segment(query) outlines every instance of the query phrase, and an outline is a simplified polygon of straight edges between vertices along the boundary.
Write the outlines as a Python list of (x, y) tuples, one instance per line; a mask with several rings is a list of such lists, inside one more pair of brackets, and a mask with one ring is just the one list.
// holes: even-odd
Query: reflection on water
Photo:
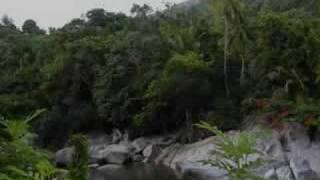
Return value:
[(155, 165), (139, 164), (135, 164), (130, 166), (108, 170), (101, 172), (96, 170), (92, 170), (91, 173), (91, 180), (178, 180), (178, 179), (174, 171), (167, 167)]

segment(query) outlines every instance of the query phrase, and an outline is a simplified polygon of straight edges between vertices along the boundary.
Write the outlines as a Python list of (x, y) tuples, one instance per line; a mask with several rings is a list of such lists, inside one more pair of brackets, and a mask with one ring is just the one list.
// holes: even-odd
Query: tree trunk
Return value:
[(241, 70), (240, 81), (240, 85), (243, 85), (245, 78), (245, 59), (244, 55), (241, 55)]
[(228, 64), (229, 48), (229, 26), (228, 21), (225, 16), (225, 20), (224, 21), (225, 25), (224, 30), (225, 28), (224, 37), (224, 77), (225, 89), (227, 97), (230, 97), (230, 93), (228, 74)]
[(240, 81), (240, 85), (241, 87), (244, 83), (244, 81), (246, 77), (245, 78), (246, 64), (246, 46), (245, 42), (246, 43), (244, 39), (246, 38), (244, 38), (242, 39), (241, 37), (242, 41), (244, 42), (240, 43), (241, 47), (240, 51), (241, 65), (241, 70)]

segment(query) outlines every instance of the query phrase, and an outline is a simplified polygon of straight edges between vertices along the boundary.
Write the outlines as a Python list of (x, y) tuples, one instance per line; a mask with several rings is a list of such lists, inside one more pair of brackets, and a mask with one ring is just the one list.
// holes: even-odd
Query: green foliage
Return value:
[(317, 80), (318, 74), (319, 54), (315, 51), (320, 47), (319, 34), (319, 21), (314, 18), (310, 18), (309, 16), (293, 15), (292, 11), (280, 12), (263, 11), (258, 14), (257, 33), (257, 46), (254, 50), (258, 57), (251, 62), (253, 68), (251, 69), (252, 79), (251, 88), (249, 98), (255, 98), (266, 103), (266, 107), (262, 107), (265, 111), (277, 113), (275, 118), (277, 119), (301, 122), (308, 126), (317, 124), (318, 113), (317, 108), (318, 96), (315, 92), (320, 88)]
[[(190, 114), (191, 119), (199, 113), (201, 109), (205, 109), (209, 104), (211, 96), (211, 92), (213, 89), (210, 83), (210, 78), (211, 74), (209, 70), (209, 65), (197, 54), (193, 52), (188, 52), (184, 54), (176, 54), (168, 61), (159, 77), (150, 83), (144, 97), (149, 101), (144, 111), (136, 117), (136, 122), (143, 122), (153, 118), (153, 119), (162, 118), (158, 115), (165, 109), (174, 109), (171, 113), (175, 116), (183, 118), (187, 121), (189, 120), (186, 113)], [(161, 119), (161, 121), (165, 121), (165, 119)], [(175, 100), (179, 99), (179, 101)]]
[(252, 173), (253, 168), (257, 168), (261, 163), (260, 159), (251, 160), (255, 158), (249, 158), (258, 153), (258, 152), (255, 148), (257, 135), (253, 133), (246, 132), (242, 132), (234, 136), (226, 134), (216, 128), (205, 122), (203, 122), (195, 125), (198, 127), (207, 130), (212, 133), (216, 135), (220, 140), (216, 143), (217, 147), (212, 153), (213, 158), (209, 160), (204, 162), (205, 164), (209, 164), (220, 168), (227, 171), (228, 174), (232, 180), (244, 180), (242, 179), (254, 180), (263, 179), (256, 176)]
[(30, 19), (28, 20), (26, 20), (23, 25), (22, 27), (22, 31), (25, 33), (32, 34), (45, 34), (45, 31), (40, 29), (37, 25), (37, 24), (34, 20)]
[[(167, 63), (161, 75), (158, 80), (153, 81), (150, 85), (146, 93), (146, 98), (151, 98), (162, 99), (164, 100), (179, 96), (186, 98), (184, 104), (187, 106), (196, 106), (196, 99), (204, 103), (203, 99), (209, 98), (211, 89), (209, 81), (210, 74), (208, 64), (202, 60), (195, 52), (189, 52), (185, 54), (177, 54), (172, 57)], [(195, 87), (200, 87), (197, 91), (193, 91)], [(190, 102), (187, 100), (190, 99)]]
[(69, 142), (69, 143), (72, 147), (73, 145), (74, 151), (72, 158), (72, 163), (70, 167), (69, 168), (69, 175), (68, 175), (70, 180), (88, 180), (88, 158), (89, 160), (88, 153), (88, 141), (86, 137), (82, 135), (78, 134), (79, 135), (73, 135)]
[(34, 109), (43, 108), (49, 109), (33, 126), (39, 136), (38, 142), (44, 146), (58, 147), (63, 145), (72, 134), (98, 129), (109, 130), (113, 128), (130, 129), (136, 135), (165, 132), (188, 126), (195, 119), (206, 119), (224, 117), (220, 127), (225, 130), (240, 127), (242, 115), (240, 109), (247, 109), (246, 113), (250, 113), (254, 108), (254, 103), (245, 108), (245, 104), (261, 99), (284, 100), (296, 105), (298, 96), (313, 100), (315, 105), (318, 100), (320, 72), (319, 56), (320, 40), (318, 2), (310, 0), (306, 4), (296, 0), (277, 1), (272, 0), (264, 1), (248, 0), (217, 0), (202, 2), (191, 7), (182, 5), (168, 6), (166, 10), (156, 13), (148, 5), (135, 5), (132, 9), (132, 16), (109, 12), (102, 9), (93, 9), (86, 14), (86, 18), (75, 18), (61, 28), (51, 29), (50, 34), (44, 34), (35, 21), (27, 20), (20, 31), (9, 17), (4, 17), (0, 26), (0, 114), (7, 116), (21, 116)]
[(1, 120), (1, 124), (2, 126), (0, 130), (2, 132), (0, 138), (0, 175), (1, 179), (10, 180), (14, 179), (21, 180), (35, 180), (52, 179), (56, 176), (58, 171), (54, 167), (49, 161), (49, 156), (44, 152), (38, 149), (31, 146), (31, 135), (29, 132), (29, 125), (31, 121), (39, 116), (44, 110), (40, 110), (28, 117), (23, 120)]

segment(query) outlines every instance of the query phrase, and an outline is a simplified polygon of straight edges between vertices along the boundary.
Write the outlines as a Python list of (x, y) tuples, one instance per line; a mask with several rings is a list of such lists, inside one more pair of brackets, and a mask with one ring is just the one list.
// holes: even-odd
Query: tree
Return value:
[[(192, 141), (193, 133), (193, 124), (201, 110), (207, 108), (211, 99), (211, 95), (212, 87), (210, 81), (210, 73), (207, 63), (203, 61), (199, 55), (193, 52), (187, 52), (184, 54), (175, 54), (166, 64), (159, 78), (151, 82), (146, 92), (145, 96), (149, 102), (145, 109), (146, 112), (141, 114), (137, 118), (143, 118), (143, 116), (151, 114), (155, 121), (157, 117), (161, 113), (161, 109), (173, 109), (167, 112), (169, 117), (183, 118), (185, 123), (186, 133), (185, 137), (188, 142)], [(163, 118), (157, 121), (165, 121)]]
[(23, 33), (29, 34), (33, 34), (38, 35), (45, 34), (45, 31), (39, 28), (39, 27), (35, 21), (31, 19), (27, 20), (26, 20), (23, 25), (22, 28)]
[(215, 17), (215, 25), (218, 32), (220, 28), (223, 27), (224, 37), (224, 74), (225, 88), (227, 96), (230, 97), (231, 93), (230, 91), (228, 66), (231, 50), (232, 44), (231, 44), (233, 40), (237, 40), (239, 43), (234, 46), (239, 46), (240, 57), (242, 61), (241, 79), (242, 81), (244, 77), (245, 67), (245, 41), (247, 38), (247, 33), (244, 22), (244, 18), (240, 8), (242, 5), (240, 0), (218, 0), (216, 1), (210, 1), (213, 3), (211, 4)]
[(137, 17), (144, 18), (148, 17), (146, 16), (148, 15), (152, 12), (152, 8), (149, 6), (145, 4), (143, 6), (137, 5), (139, 4), (134, 4), (132, 8), (131, 9), (131, 13)]
[(3, 16), (1, 22), (2, 20), (2, 25), (7, 28), (11, 30), (17, 30), (17, 28), (15, 24), (14, 23), (13, 19), (10, 18), (6, 15)]
[(89, 10), (91, 11), (87, 12), (86, 16), (88, 19), (88, 24), (92, 26), (98, 26), (102, 27), (106, 25), (107, 23), (106, 15), (106, 11), (104, 9), (96, 8), (98, 9)]

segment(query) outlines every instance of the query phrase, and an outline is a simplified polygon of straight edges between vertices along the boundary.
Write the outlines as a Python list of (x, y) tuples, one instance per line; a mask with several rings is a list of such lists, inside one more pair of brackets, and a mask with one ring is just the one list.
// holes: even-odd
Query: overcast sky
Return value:
[(87, 11), (94, 8), (103, 8), (108, 11), (129, 13), (131, 7), (133, 3), (142, 4), (147, 4), (153, 7), (154, 9), (163, 8), (165, 2), (169, 2), (174, 3), (182, 2), (184, 0), (0, 0), (0, 14), (1, 18), (5, 13), (14, 20), (15, 24), (19, 26), (27, 19), (33, 19), (37, 21), (39, 25), (43, 28), (54, 27), (60, 27), (73, 18), (79, 17)]

